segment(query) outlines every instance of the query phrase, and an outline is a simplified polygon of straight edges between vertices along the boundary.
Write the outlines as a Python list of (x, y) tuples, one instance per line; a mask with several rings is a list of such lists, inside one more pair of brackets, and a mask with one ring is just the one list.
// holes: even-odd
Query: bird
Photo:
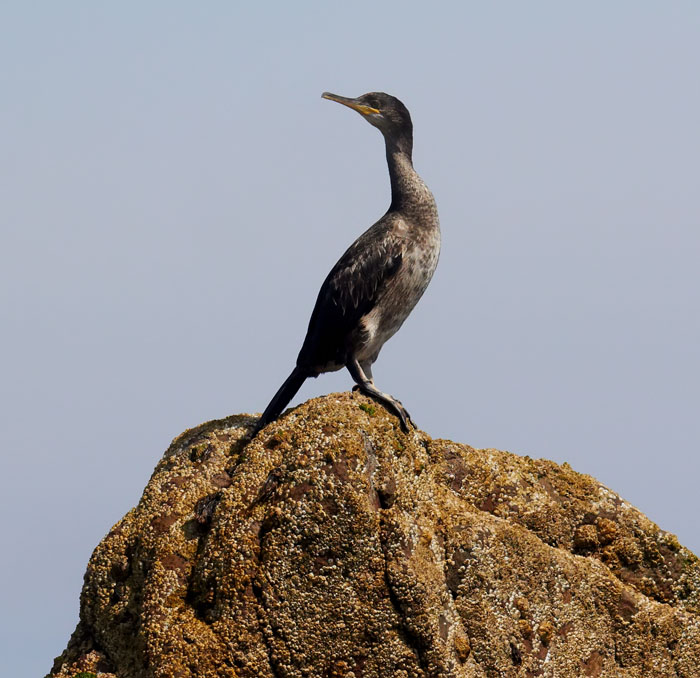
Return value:
[(369, 92), (353, 99), (324, 91), (322, 98), (339, 103), (355, 111), (381, 132), (384, 137), (391, 189), (391, 202), (387, 212), (352, 244), (339, 259), (322, 284), (309, 323), (307, 333), (293, 370), (273, 397), (254, 428), (253, 437), (269, 423), (276, 420), (307, 378), (347, 368), (359, 391), (374, 399), (398, 417), (402, 431), (407, 432), (411, 417), (399, 400), (375, 387), (372, 367), (386, 341), (398, 331), (425, 291), (435, 271), (440, 254), (441, 238), (437, 207), (433, 195), (413, 167), (413, 125), (409, 111), (398, 98), (382, 92)]

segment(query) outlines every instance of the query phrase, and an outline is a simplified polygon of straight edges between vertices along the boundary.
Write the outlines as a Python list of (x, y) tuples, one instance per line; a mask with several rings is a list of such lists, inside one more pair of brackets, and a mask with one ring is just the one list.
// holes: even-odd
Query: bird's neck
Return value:
[(392, 200), (390, 210), (397, 211), (406, 211), (421, 207), (427, 202), (433, 203), (433, 197), (429, 190), (415, 170), (412, 161), (412, 139), (386, 140), (386, 152), (391, 184)]

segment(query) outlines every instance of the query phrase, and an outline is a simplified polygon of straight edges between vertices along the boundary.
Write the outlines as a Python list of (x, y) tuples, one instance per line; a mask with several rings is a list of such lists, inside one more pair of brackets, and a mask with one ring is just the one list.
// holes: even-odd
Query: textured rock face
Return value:
[(363, 678), (466, 677), (697, 677), (700, 673), (700, 562), (687, 549), (596, 480), (550, 462), (438, 440), (418, 431), (403, 435), (395, 419), (367, 398), (354, 394), (334, 394), (302, 405), (249, 442), (245, 436), (255, 419), (243, 415), (208, 423), (177, 437), (157, 466), (140, 501), (104, 538), (89, 561), (81, 601), (81, 619), (65, 651), (55, 662), (53, 674), (64, 678), (86, 672), (119, 677)]

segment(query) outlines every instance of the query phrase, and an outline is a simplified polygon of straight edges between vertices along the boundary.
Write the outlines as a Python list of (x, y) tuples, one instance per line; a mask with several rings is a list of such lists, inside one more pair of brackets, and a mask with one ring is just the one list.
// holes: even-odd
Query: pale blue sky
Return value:
[[(137, 2), (5, 2), (0, 7), (0, 168), (2, 367), (0, 402), (5, 449), (0, 500), (5, 523), (0, 634), (5, 676), (43, 676), (76, 624), (82, 575), (93, 546), (137, 500), (156, 462), (175, 434), (206, 419), (262, 410), (294, 363), (318, 288), (343, 249), (387, 209), (389, 190), (381, 136), (352, 112), (319, 98), (324, 89), (351, 96), (380, 89), (400, 97), (414, 115), (416, 167), (436, 195), (443, 228), (443, 253), (434, 282), (400, 333), (386, 345), (374, 371), (379, 386), (402, 400), (418, 424), (433, 436), (555, 460), (592, 474), (699, 553), (700, 323), (700, 87), (700, 3), (594, 2), (325, 3)], [(295, 401), (352, 386), (344, 372), (308, 381)]]

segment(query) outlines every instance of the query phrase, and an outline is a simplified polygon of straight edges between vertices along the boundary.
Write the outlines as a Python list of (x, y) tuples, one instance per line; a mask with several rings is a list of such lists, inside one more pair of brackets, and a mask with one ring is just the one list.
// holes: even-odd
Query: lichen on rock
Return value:
[(140, 502), (106, 536), (90, 558), (81, 597), (80, 621), (64, 653), (55, 660), (52, 675), (61, 678), (92, 672), (103, 678), (186, 678), (204, 676), (232, 678), (488, 678), (545, 676), (641, 677), (696, 676), (700, 660), (700, 564), (696, 557), (608, 488), (564, 465), (435, 439), (418, 430), (404, 434), (393, 417), (361, 394), (335, 394), (307, 402), (248, 440), (256, 418), (242, 415), (204, 424), (177, 437), (155, 469)]

